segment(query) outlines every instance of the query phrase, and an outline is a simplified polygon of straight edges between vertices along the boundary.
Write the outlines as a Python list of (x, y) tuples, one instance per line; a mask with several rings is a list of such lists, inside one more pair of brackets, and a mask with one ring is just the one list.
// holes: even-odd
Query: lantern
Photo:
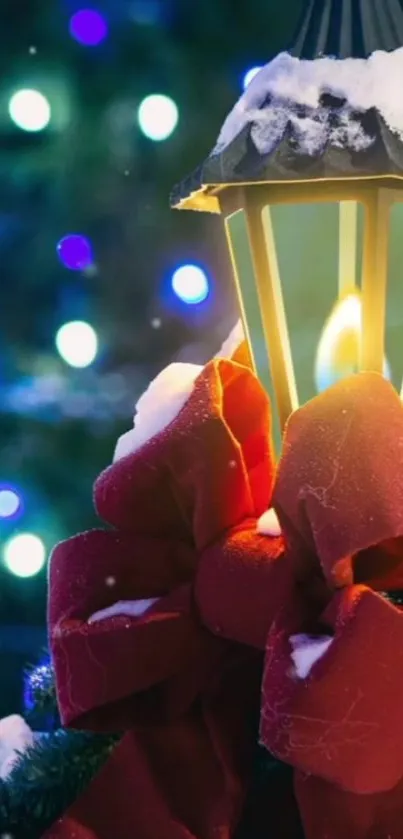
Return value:
[[(309, 300), (301, 307), (300, 317), (309, 320), (309, 311), (330, 289), (331, 322), (348, 309), (347, 299), (359, 304), (357, 370), (385, 372), (385, 331), (391, 220), (394, 206), (403, 201), (403, 97), (401, 83), (403, 68), (403, 13), (401, 0), (367, 0), (366, 4), (343, 0), (309, 0), (292, 51), (279, 55), (257, 74), (225, 122), (213, 152), (191, 177), (184, 180), (172, 193), (172, 205), (177, 208), (213, 212), (223, 215), (245, 334), (256, 374), (274, 397), (281, 431), (289, 415), (298, 407), (297, 354), (293, 355), (284, 297), (292, 295), (292, 283), (299, 270), (298, 264), (283, 271), (283, 264), (292, 263), (295, 239), (306, 238), (305, 227), (312, 214), (319, 223), (318, 239), (308, 242), (312, 266), (322, 253), (321, 278)], [(326, 242), (325, 218), (334, 225), (332, 243), (322, 258)], [(328, 323), (317, 346), (332, 332)], [(304, 400), (310, 395), (305, 385)]]

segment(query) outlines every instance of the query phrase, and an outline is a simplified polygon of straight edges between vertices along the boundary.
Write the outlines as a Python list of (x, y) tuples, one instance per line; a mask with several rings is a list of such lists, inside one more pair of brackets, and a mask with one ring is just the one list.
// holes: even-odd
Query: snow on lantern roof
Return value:
[[(226, 119), (213, 150), (207, 159), (190, 178), (185, 179), (173, 192), (170, 203), (179, 208), (219, 210), (214, 193), (224, 186), (249, 183), (323, 180), (390, 176), (403, 178), (403, 46), (390, 51), (376, 50), (367, 57), (358, 57), (357, 35), (348, 39), (345, 33), (361, 33), (359, 40), (364, 56), (368, 43), (376, 43), (376, 33), (383, 46), (393, 41), (379, 35), (387, 29), (371, 27), (368, 16), (359, 18), (362, 27), (357, 29), (357, 20), (350, 19), (346, 29), (346, 10), (351, 9), (351, 0), (337, 0), (337, 9), (344, 9), (344, 30), (339, 17), (340, 44), (354, 51), (353, 57), (320, 56), (308, 59), (285, 53), (278, 55), (257, 74)], [(320, 3), (323, 15), (328, 8), (327, 29), (322, 26), (322, 34), (332, 30), (334, 39), (335, 23), (330, 13), (336, 6), (335, 0), (311, 0), (293, 52), (307, 53), (307, 40), (314, 38), (309, 26), (317, 25)], [(398, 11), (395, 35), (403, 40), (403, 13), (398, 0), (381, 0), (383, 9), (392, 4)], [(376, 6), (379, 0), (368, 0), (368, 8)], [(312, 53), (318, 53), (318, 39)], [(397, 27), (401, 15), (402, 27)]]
[[(376, 143), (376, 128), (380, 118), (390, 131), (403, 139), (403, 47), (390, 53), (377, 51), (367, 59), (339, 59), (324, 57), (313, 60), (301, 60), (284, 53), (265, 66), (253, 80), (225, 121), (211, 157), (219, 156), (248, 128), (254, 146), (261, 157), (271, 154), (283, 138), (286, 128), (291, 128), (290, 137), (294, 139), (295, 151), (304, 156), (314, 157), (322, 152), (329, 144), (340, 149), (347, 148), (354, 152), (366, 151)], [(371, 111), (374, 119), (367, 119)]]

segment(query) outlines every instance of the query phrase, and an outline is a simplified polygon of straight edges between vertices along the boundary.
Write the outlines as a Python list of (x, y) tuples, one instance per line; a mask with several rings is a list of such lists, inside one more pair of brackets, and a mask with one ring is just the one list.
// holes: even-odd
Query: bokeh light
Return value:
[(44, 129), (49, 124), (51, 116), (51, 107), (46, 97), (37, 90), (32, 89), (24, 89), (16, 92), (10, 99), (8, 109), (10, 117), (17, 127), (28, 132), (38, 132)]
[(82, 321), (73, 321), (65, 324), (59, 329), (56, 335), (56, 346), (59, 353), (63, 360), (69, 365), (76, 368), (85, 368), (92, 364), (96, 357), (98, 348), (98, 342), (96, 332), (90, 324)]
[(22, 533), (13, 537), (4, 545), (3, 554), (3, 559), (5, 567), (15, 576), (22, 578), (26, 578), (34, 576), (40, 572), (44, 566), (46, 561), (46, 550), (43, 541), (36, 535), (29, 533)]
[(14, 518), (21, 510), (22, 504), (22, 500), (17, 491), (10, 487), (1, 486), (0, 489), (0, 519), (5, 519)]
[(260, 66), (257, 66), (250, 68), (245, 74), (243, 78), (243, 86), (244, 90), (249, 86), (252, 81), (257, 75), (261, 70), (263, 68)]
[(170, 137), (178, 124), (179, 114), (177, 106), (173, 100), (169, 97), (161, 94), (154, 94), (145, 98), (141, 103), (138, 110), (138, 123), (143, 134), (149, 139), (156, 142), (164, 141)]
[(71, 17), (69, 29), (71, 36), (79, 43), (86, 46), (97, 46), (105, 39), (108, 33), (108, 28), (106, 20), (99, 12), (94, 9), (83, 9), (78, 11)]
[(89, 268), (93, 265), (93, 253), (91, 243), (85, 236), (77, 234), (69, 234), (62, 238), (57, 245), (57, 253), (62, 264), (70, 270), (77, 271), (82, 271)]
[(209, 293), (209, 283), (208, 278), (204, 270), (197, 265), (187, 264), (181, 266), (173, 272), (171, 285), (174, 292), (179, 299), (190, 305), (201, 303), (206, 299)]

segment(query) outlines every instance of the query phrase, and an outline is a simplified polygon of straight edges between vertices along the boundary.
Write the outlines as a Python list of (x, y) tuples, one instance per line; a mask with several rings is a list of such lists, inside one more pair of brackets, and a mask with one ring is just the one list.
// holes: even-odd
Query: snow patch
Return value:
[(91, 624), (108, 619), (109, 618), (118, 616), (135, 617), (140, 617), (147, 613), (161, 598), (150, 598), (132, 601), (119, 601), (104, 609), (98, 611), (89, 617), (88, 623)]
[(264, 513), (259, 519), (257, 523), (257, 532), (262, 535), (273, 536), (280, 536), (282, 531), (280, 525), (275, 509), (271, 508)]
[(195, 381), (203, 368), (199, 365), (183, 363), (173, 363), (164, 369), (152, 382), (137, 402), (133, 428), (120, 437), (117, 443), (114, 455), (114, 462), (138, 450), (148, 441), (165, 429), (177, 416), (188, 400), (192, 393)]
[(216, 355), (217, 358), (231, 358), (238, 349), (244, 340), (245, 339), (243, 327), (241, 320), (238, 321)]
[[(374, 141), (363, 129), (357, 115), (375, 108), (392, 132), (403, 138), (403, 88), (401, 82), (403, 74), (403, 47), (391, 52), (376, 51), (366, 59), (349, 58), (343, 59), (324, 57), (311, 61), (298, 59), (284, 52), (262, 68), (249, 85), (225, 121), (212, 155), (219, 154), (250, 124), (253, 142), (261, 154), (268, 154), (280, 139), (290, 120), (299, 139), (301, 151), (311, 154), (329, 141), (341, 147), (346, 145), (358, 151), (366, 148)], [(345, 101), (345, 105), (339, 110), (336, 125), (330, 120), (330, 110), (321, 105), (321, 98), (326, 93)]]
[(291, 658), (294, 664), (297, 677), (303, 679), (307, 677), (311, 671), (314, 664), (324, 656), (332, 643), (333, 638), (329, 636), (313, 636), (302, 634), (290, 636), (290, 643), (293, 650), (291, 654)]
[(0, 779), (5, 779), (9, 775), (18, 759), (20, 753), (24, 752), (27, 748), (33, 745), (34, 739), (33, 733), (23, 718), (18, 715), (11, 715), (0, 720)]

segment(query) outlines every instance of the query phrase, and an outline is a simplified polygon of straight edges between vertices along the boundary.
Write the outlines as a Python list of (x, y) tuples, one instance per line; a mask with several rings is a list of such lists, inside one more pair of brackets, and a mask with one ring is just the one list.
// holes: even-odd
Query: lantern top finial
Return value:
[(290, 54), (303, 59), (315, 59), (325, 55), (340, 58), (366, 58), (377, 50), (392, 51), (403, 45), (403, 0), (307, 0), (298, 31)]
[(224, 122), (215, 147), (205, 162), (173, 191), (171, 202), (174, 207), (220, 212), (219, 193), (227, 187), (260, 183), (278, 184), (392, 177), (403, 180), (403, 0), (309, 0), (292, 51), (277, 56), (257, 74)]

